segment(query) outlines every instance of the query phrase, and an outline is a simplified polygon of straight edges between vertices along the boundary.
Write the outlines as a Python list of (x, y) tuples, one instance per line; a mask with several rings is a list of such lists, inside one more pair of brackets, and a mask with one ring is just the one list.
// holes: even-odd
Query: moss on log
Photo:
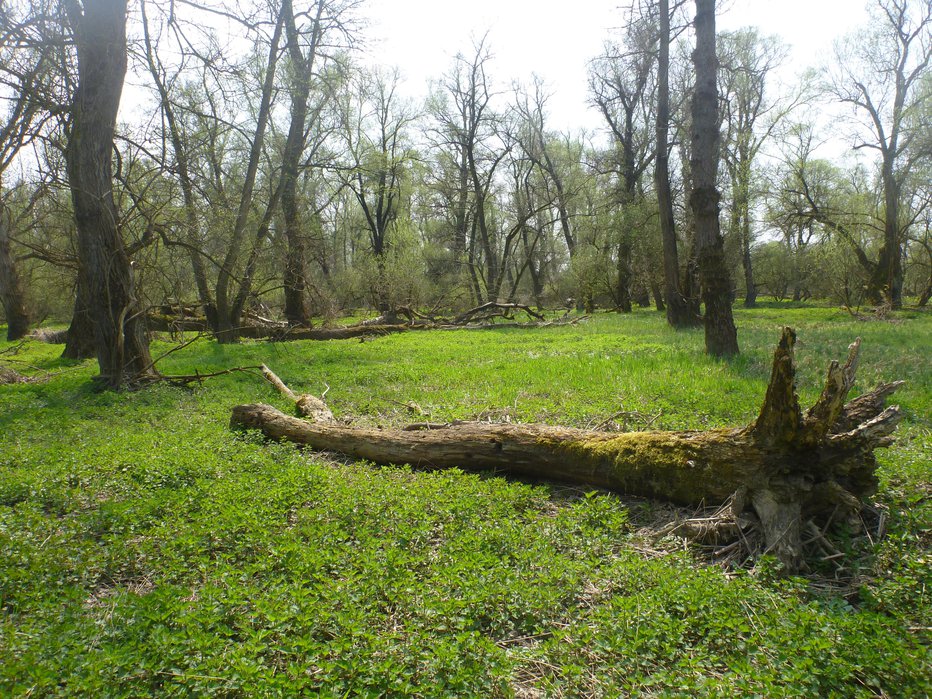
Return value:
[(464, 423), (413, 431), (359, 428), (289, 416), (266, 404), (234, 406), (230, 425), (237, 428), (259, 429), (269, 438), (282, 439), (383, 464), (406, 464), (435, 468), (454, 467), (601, 487), (627, 494), (663, 499), (685, 505), (717, 505), (736, 494), (741, 508), (753, 509), (760, 519), (769, 550), (791, 571), (802, 565), (801, 523), (853, 513), (877, 488), (875, 448), (888, 446), (901, 413), (897, 407), (883, 408), (884, 401), (902, 382), (884, 384), (846, 404), (856, 368), (859, 342), (852, 344), (846, 364), (831, 363), (823, 393), (811, 409), (803, 415), (795, 392), (794, 331), (786, 327), (775, 354), (771, 379), (759, 417), (748, 427), (702, 431), (656, 431), (613, 433), (539, 425)]

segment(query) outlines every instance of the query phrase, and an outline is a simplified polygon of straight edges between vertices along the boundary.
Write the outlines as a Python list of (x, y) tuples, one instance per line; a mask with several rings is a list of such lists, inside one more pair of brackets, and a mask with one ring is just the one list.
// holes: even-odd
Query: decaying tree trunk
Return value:
[[(802, 567), (801, 530), (809, 519), (821, 524), (858, 512), (863, 499), (874, 493), (877, 487), (875, 449), (888, 446), (901, 413), (897, 407), (883, 408), (884, 402), (903, 382), (887, 383), (846, 403), (854, 378), (860, 341), (853, 342), (844, 366), (832, 361), (821, 398), (803, 415), (795, 391), (794, 330), (786, 328), (775, 354), (771, 379), (759, 417), (749, 427), (703, 431), (612, 433), (538, 425), (467, 423), (413, 426), (402, 431), (347, 427), (319, 417), (312, 421), (291, 417), (266, 404), (240, 405), (233, 408), (231, 427), (257, 428), (270, 438), (287, 440), (380, 463), (486, 470), (521, 476), (602, 487), (628, 494), (664, 499), (683, 505), (715, 505), (736, 496), (736, 510), (752, 509), (759, 517), (769, 550), (791, 571)], [(300, 409), (302, 400), (290, 395)]]

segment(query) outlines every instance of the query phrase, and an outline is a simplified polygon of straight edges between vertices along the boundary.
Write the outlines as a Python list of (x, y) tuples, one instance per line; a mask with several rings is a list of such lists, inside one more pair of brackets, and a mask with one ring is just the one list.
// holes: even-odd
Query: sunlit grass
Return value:
[[(889, 535), (872, 556), (859, 561), (865, 583), (855, 601), (813, 593), (802, 581), (770, 579), (765, 569), (728, 575), (681, 553), (651, 559), (632, 546), (629, 504), (609, 494), (556, 498), (547, 486), (453, 472), (430, 473), (336, 461), (228, 431), (229, 409), (236, 403), (262, 401), (288, 407), (257, 375), (232, 373), (188, 390), (161, 385), (131, 394), (95, 393), (90, 385), (94, 364), (59, 361), (60, 347), (31, 343), (0, 358), (26, 375), (54, 374), (48, 382), (0, 388), (0, 696), (513, 696), (535, 688), (545, 695), (786, 696), (923, 696), (929, 691), (927, 629), (930, 623), (928, 550), (932, 388), (932, 321), (928, 315), (899, 316), (896, 323), (860, 321), (829, 307), (737, 310), (742, 356), (728, 363), (704, 357), (702, 331), (673, 332), (656, 313), (602, 314), (573, 327), (413, 332), (371, 340), (220, 345), (205, 339), (164, 359), (163, 373), (205, 372), (266, 362), (295, 390), (323, 393), (338, 416), (387, 426), (425, 419), (404, 404), (414, 403), (433, 420), (488, 419), (594, 426), (623, 409), (657, 418), (651, 426), (672, 429), (745, 424), (754, 418), (766, 386), (774, 344), (784, 323), (798, 328), (799, 391), (805, 404), (815, 400), (829, 359), (841, 358), (856, 335), (864, 339), (857, 392), (880, 380), (907, 379), (897, 399), (906, 412), (898, 445), (883, 454), (881, 502), (890, 507)], [(157, 341), (156, 356), (171, 347)]]

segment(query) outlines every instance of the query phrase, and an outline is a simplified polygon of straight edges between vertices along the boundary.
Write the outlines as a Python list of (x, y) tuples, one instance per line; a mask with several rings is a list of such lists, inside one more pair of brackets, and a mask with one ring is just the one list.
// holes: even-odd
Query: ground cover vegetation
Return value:
[[(498, 76), (491, 36), (479, 36), (440, 70), (422, 105), (405, 100), (399, 71), (365, 61), (365, 6), (358, 0), (185, 0), (25, 0), (0, 7), (0, 317), (8, 340), (0, 346), (0, 693), (34, 695), (613, 696), (617, 695), (920, 696), (928, 693), (929, 363), (919, 349), (930, 345), (932, 166), (932, 6), (921, 0), (870, 0), (871, 23), (837, 44), (835, 55), (794, 87), (775, 80), (786, 49), (755, 28), (718, 32), (716, 0), (631, 1), (589, 66), (589, 97), (605, 124), (600, 135), (552, 128), (544, 80), (508, 84)], [(324, 394), (337, 415), (376, 428), (467, 419), (599, 428), (684, 430), (746, 425), (756, 416), (781, 332), (765, 409), (746, 442), (762, 456), (746, 489), (772, 557), (758, 547), (686, 544), (675, 507), (579, 488), (364, 463), (318, 455), (227, 428), (233, 405), (282, 399), (260, 378), (259, 365), (270, 364), (297, 393)], [(855, 362), (821, 377), (857, 335), (864, 337), (855, 394), (885, 381), (908, 380), (896, 409), (849, 432), (882, 408), (839, 414)], [(897, 445), (883, 454), (875, 504), (871, 455), (902, 415)], [(792, 392), (792, 330), (796, 325), (800, 404), (818, 406), (803, 420)], [(847, 155), (825, 155), (824, 128), (847, 139)]]
[[(30, 341), (0, 344), (0, 365), (30, 380), (0, 387), (0, 691), (15, 696), (294, 696), (302, 693), (324, 696), (923, 696), (929, 692), (929, 563), (932, 366), (920, 348), (932, 345), (932, 323), (922, 311), (899, 311), (880, 321), (858, 320), (842, 309), (767, 302), (752, 310), (735, 309), (743, 353), (727, 362), (705, 356), (702, 330), (672, 331), (659, 313), (601, 314), (573, 326), (434, 331), (356, 341), (220, 344), (204, 338), (162, 359), (163, 372), (184, 375), (268, 362), (297, 392), (323, 393), (338, 417), (384, 428), (421, 420), (472, 419), (588, 426), (703, 428), (745, 424), (755, 417), (769, 376), (774, 342), (785, 322), (797, 327), (800, 398), (805, 405), (815, 401), (826, 366), (856, 335), (864, 339), (856, 394), (883, 380), (907, 379), (897, 399), (905, 414), (894, 447), (881, 451), (881, 488), (875, 500), (886, 534), (874, 541), (854, 530), (834, 540), (845, 554), (841, 567), (827, 559), (808, 578), (780, 576), (772, 559), (724, 567), (702, 548), (644, 534), (674, 511), (661, 503), (482, 474), (383, 467), (308, 452), (227, 429), (232, 404), (260, 401), (289, 406), (260, 376), (240, 371), (181, 388), (162, 383), (137, 392), (98, 392), (89, 380), (97, 366), (60, 358), (60, 346)], [(176, 346), (155, 340), (154, 357)]]

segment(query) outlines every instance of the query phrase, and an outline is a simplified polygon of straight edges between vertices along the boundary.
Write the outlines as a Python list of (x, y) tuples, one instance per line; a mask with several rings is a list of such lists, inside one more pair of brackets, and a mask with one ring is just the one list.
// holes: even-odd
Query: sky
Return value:
[[(368, 52), (373, 63), (399, 67), (405, 80), (405, 91), (416, 100), (426, 95), (428, 81), (439, 77), (450, 67), (457, 52), (469, 53), (473, 39), (488, 32), (493, 60), (489, 69), (493, 78), (508, 87), (513, 81), (528, 83), (534, 72), (545, 80), (551, 91), (550, 111), (552, 126), (559, 129), (603, 128), (598, 113), (587, 107), (587, 62), (599, 53), (603, 44), (621, 24), (623, 15), (619, 0), (438, 0), (369, 0), (362, 11), (371, 21), (366, 33), (370, 42)], [(719, 29), (734, 29), (750, 25), (760, 27), (763, 33), (780, 36), (791, 50), (781, 77), (788, 82), (805, 69), (826, 61), (831, 55), (833, 40), (866, 23), (865, 0), (727, 0), (721, 3), (718, 22)]]

